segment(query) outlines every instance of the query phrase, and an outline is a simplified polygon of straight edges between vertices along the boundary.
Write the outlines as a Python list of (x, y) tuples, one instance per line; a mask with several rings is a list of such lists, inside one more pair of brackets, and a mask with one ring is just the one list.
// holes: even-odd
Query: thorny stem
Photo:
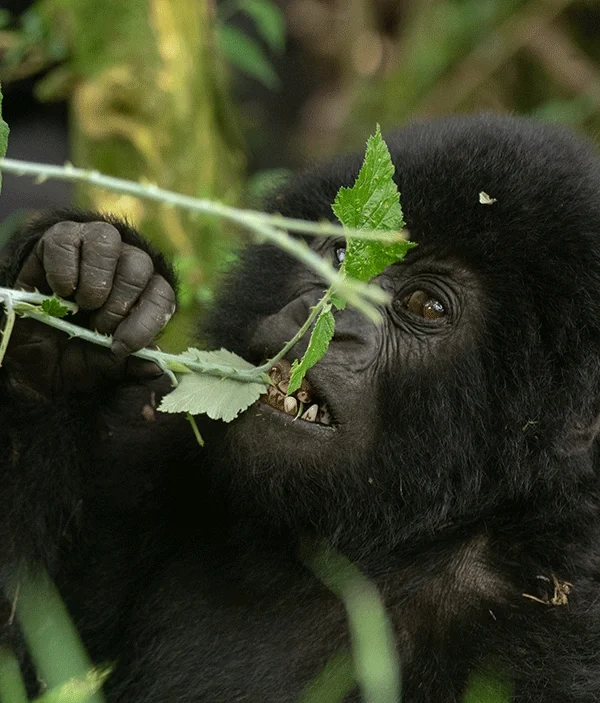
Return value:
[[(331, 293), (335, 291), (374, 322), (381, 320), (376, 305), (388, 303), (388, 296), (378, 285), (371, 285), (346, 277), (342, 272), (338, 272), (308, 247), (304, 240), (290, 237), (285, 230), (323, 236), (355, 237), (390, 242), (405, 239), (404, 233), (352, 230), (327, 222), (316, 223), (255, 211), (237, 209), (226, 205), (165, 190), (153, 184), (144, 184), (104, 175), (96, 171), (76, 168), (69, 164), (58, 166), (2, 158), (0, 162), (0, 170), (20, 175), (33, 175), (39, 183), (50, 178), (84, 183), (187, 209), (194, 212), (223, 217), (249, 229), (260, 239), (266, 239), (293, 256), (322, 276), (330, 285), (324, 295), (311, 310), (310, 314), (293, 338), (271, 359), (260, 367), (245, 370), (202, 362), (185, 355), (170, 354), (153, 349), (138, 350), (133, 355), (156, 363), (170, 378), (174, 386), (177, 385), (176, 373), (184, 366), (190, 371), (248, 382), (269, 383), (267, 373), (272, 364), (284, 357), (310, 328), (330, 299)], [(104, 335), (42, 312), (38, 307), (48, 296), (37, 293), (0, 288), (0, 301), (5, 307), (7, 318), (0, 345), (0, 366), (4, 358), (17, 314), (31, 318), (60, 330), (73, 337), (108, 348), (112, 346), (112, 337)], [(77, 306), (67, 301), (60, 301), (72, 312), (77, 312)]]
[(344, 237), (348, 236), (390, 242), (406, 238), (404, 233), (385, 233), (373, 231), (369, 232), (349, 230), (331, 223), (313, 223), (250, 210), (242, 210), (216, 202), (184, 195), (163, 189), (154, 184), (144, 184), (104, 175), (96, 171), (76, 168), (69, 164), (57, 166), (4, 158), (0, 160), (0, 170), (20, 175), (33, 175), (41, 182), (50, 178), (88, 184), (186, 209), (194, 212), (218, 216), (234, 222), (250, 230), (260, 239), (266, 239), (291, 254), (318, 273), (356, 308), (376, 322), (380, 317), (375, 305), (388, 302), (388, 295), (376, 285), (363, 283), (344, 276), (330, 267), (323, 259), (310, 249), (303, 240), (291, 237), (285, 230), (320, 235)]
[[(261, 370), (254, 368), (246, 370), (198, 361), (186, 354), (170, 354), (158, 350), (145, 348), (133, 353), (132, 355), (155, 363), (173, 379), (173, 374), (184, 366), (190, 371), (204, 373), (222, 378), (231, 378), (246, 382), (269, 382)], [(0, 298), (5, 306), (12, 305), (15, 313), (41, 322), (64, 332), (71, 337), (76, 337), (83, 340), (109, 349), (112, 344), (112, 337), (79, 326), (60, 318), (51, 316), (32, 307), (28, 304), (24, 305), (12, 302), (11, 298), (12, 290), (0, 288)], [(19, 295), (28, 295), (19, 291)], [(4, 359), (0, 356), (0, 363)]]
[(77, 182), (129, 194), (142, 199), (157, 201), (199, 213), (218, 216), (235, 221), (253, 230), (256, 222), (268, 225), (274, 228), (320, 236), (347, 237), (379, 241), (389, 244), (407, 239), (406, 232), (391, 232), (346, 228), (341, 225), (326, 221), (314, 222), (257, 211), (237, 208), (206, 199), (197, 198), (161, 188), (151, 183), (142, 183), (104, 175), (95, 170), (77, 168), (68, 163), (62, 166), (3, 158), (0, 161), (0, 170), (20, 176), (36, 176), (36, 182), (41, 183), (49, 179)]
[(291, 340), (287, 342), (283, 348), (273, 357), (264, 364), (258, 367), (257, 370), (267, 373), (273, 364), (283, 358), (308, 331), (317, 317), (318, 317), (324, 308), (330, 301), (331, 289), (328, 289), (323, 296), (311, 310), (309, 315), (304, 323)]
[[(180, 371), (183, 365), (190, 371), (204, 373), (224, 378), (231, 378), (245, 382), (270, 383), (267, 373), (273, 364), (285, 356), (310, 328), (314, 321), (329, 302), (332, 291), (330, 287), (311, 310), (310, 314), (291, 340), (272, 358), (261, 366), (246, 370), (198, 361), (187, 354), (171, 354), (155, 349), (144, 348), (131, 355), (156, 363), (169, 377), (174, 387), (178, 382), (174, 372)], [(5, 308), (7, 318), (4, 329), (0, 330), (2, 337), (0, 345), (0, 367), (3, 361), (17, 315), (30, 318), (64, 332), (70, 337), (74, 337), (109, 349), (113, 341), (112, 337), (80, 326), (61, 318), (55, 317), (40, 310), (39, 305), (51, 297), (36, 292), (20, 291), (0, 287), (0, 302)], [(77, 312), (77, 304), (61, 299), (61, 303), (71, 312)]]
[[(171, 354), (155, 349), (144, 348), (131, 355), (156, 363), (171, 379), (173, 386), (178, 385), (174, 372), (180, 371), (183, 365), (190, 371), (204, 373), (224, 378), (231, 378), (245, 382), (269, 383), (269, 379), (266, 374), (273, 364), (285, 356), (306, 333), (323, 309), (330, 302), (331, 288), (323, 296), (311, 310), (309, 315), (297, 332), (274, 357), (261, 366), (250, 369), (240, 369), (200, 361), (191, 357), (187, 354)], [(70, 337), (74, 337), (109, 349), (113, 341), (112, 337), (80, 326), (61, 318), (54, 317), (40, 310), (39, 305), (50, 297), (37, 292), (19, 291), (0, 287), (0, 302), (5, 308), (7, 318), (4, 329), (0, 330), (2, 337), (0, 345), (0, 367), (3, 361), (17, 315), (30, 318), (64, 332)], [(68, 308), (70, 312), (77, 312), (77, 305), (68, 301), (60, 300), (61, 304)]]

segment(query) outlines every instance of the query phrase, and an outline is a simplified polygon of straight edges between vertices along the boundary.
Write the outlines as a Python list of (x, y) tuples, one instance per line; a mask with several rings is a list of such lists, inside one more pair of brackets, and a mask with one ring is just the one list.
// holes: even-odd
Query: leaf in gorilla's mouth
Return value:
[(287, 396), (291, 371), (291, 365), (288, 361), (283, 359), (275, 363), (270, 370), (269, 375), (272, 383), (268, 388), (267, 393), (261, 396), (258, 401), (295, 418), (300, 412), (299, 419), (308, 422), (328, 426), (332, 423), (330, 411), (325, 401), (319, 398), (314, 389), (305, 377), (303, 381), (301, 387), (291, 395)]

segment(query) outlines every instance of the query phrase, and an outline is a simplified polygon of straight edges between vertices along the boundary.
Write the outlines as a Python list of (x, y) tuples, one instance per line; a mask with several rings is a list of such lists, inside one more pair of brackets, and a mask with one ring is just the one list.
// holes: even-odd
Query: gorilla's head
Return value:
[[(303, 420), (282, 411), (283, 399), (273, 390), (268, 404), (259, 402), (225, 430), (223, 468), (239, 490), (283, 520), (357, 536), (374, 531), (389, 541), (446, 525), (519, 512), (532, 522), (570, 514), (571, 506), (596, 505), (594, 452), (600, 405), (600, 168), (592, 147), (561, 128), (509, 117), (473, 116), (412, 125), (387, 136), (409, 234), (418, 247), (375, 279), (393, 297), (378, 327), (350, 308), (336, 313), (336, 333), (327, 355), (308, 373), (304, 407), (318, 406)], [(256, 364), (274, 354), (293, 336), (326, 286), (316, 275), (270, 245), (251, 247), (227, 282), (207, 329), (214, 345), (229, 347)], [(356, 153), (298, 175), (271, 201), (270, 208), (285, 215), (315, 220), (333, 218), (331, 206), (339, 187), (353, 185), (363, 158)], [(309, 246), (333, 262), (342, 259), (344, 241), (314, 237)], [(304, 353), (305, 340), (289, 356), (289, 361)], [(285, 384), (286, 364), (273, 373)], [(482, 190), (495, 200), (490, 203), (479, 202)]]

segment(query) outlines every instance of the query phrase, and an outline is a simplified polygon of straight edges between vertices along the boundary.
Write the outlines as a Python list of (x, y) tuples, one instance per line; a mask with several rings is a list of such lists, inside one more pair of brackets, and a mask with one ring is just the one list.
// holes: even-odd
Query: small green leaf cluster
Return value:
[(52, 317), (62, 318), (69, 314), (70, 311), (68, 307), (64, 305), (60, 299), (56, 297), (52, 297), (45, 300), (41, 303), (41, 311)]
[[(350, 188), (341, 187), (332, 207), (335, 215), (345, 227), (364, 230), (401, 231), (405, 225), (400, 202), (400, 194), (393, 178), (395, 169), (387, 146), (382, 137), (378, 124), (375, 134), (369, 137), (364, 162), (354, 185)], [(388, 244), (378, 241), (361, 240), (353, 237), (348, 237), (343, 269), (347, 275), (362, 281), (368, 281), (383, 271), (390, 265), (401, 260), (414, 243), (403, 240)]]

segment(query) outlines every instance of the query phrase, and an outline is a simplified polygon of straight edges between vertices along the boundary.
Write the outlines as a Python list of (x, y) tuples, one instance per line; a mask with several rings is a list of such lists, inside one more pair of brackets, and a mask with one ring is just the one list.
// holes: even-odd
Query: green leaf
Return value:
[[(21, 631), (24, 635), (28, 651), (36, 667), (36, 672), (40, 680), (44, 681), (49, 691), (66, 686), (69, 696), (60, 699), (66, 703), (79, 702), (77, 694), (84, 686), (86, 695), (84, 699), (87, 703), (104, 703), (104, 698), (98, 689), (107, 671), (106, 669), (93, 669), (77, 630), (53, 582), (43, 569), (19, 578), (5, 585), (8, 602), (16, 602), (16, 615)], [(52, 703), (56, 703), (56, 698), (52, 698)], [(68, 685), (75, 682), (72, 688)]]
[(342, 310), (347, 306), (347, 302), (345, 298), (337, 293), (332, 291), (330, 295), (330, 299), (333, 306), (338, 310)]
[(222, 366), (224, 370), (228, 370), (232, 368), (242, 371), (247, 371), (255, 368), (255, 366), (233, 352), (223, 348), (216, 350), (209, 351), (201, 350), (190, 346), (180, 357), (184, 365), (186, 357), (192, 361), (219, 366)]
[(331, 304), (326, 304), (317, 319), (311, 334), (307, 349), (300, 362), (295, 359), (292, 365), (288, 393), (289, 395), (299, 389), (303, 378), (307, 371), (317, 363), (325, 354), (327, 350), (334, 333), (335, 322), (331, 308)]
[(41, 304), (41, 310), (45, 313), (52, 317), (62, 318), (69, 314), (69, 309), (62, 303), (60, 299), (56, 297), (52, 297), (44, 300)]
[(351, 653), (347, 651), (342, 651), (333, 656), (319, 673), (306, 687), (299, 698), (297, 703), (343, 703), (356, 686), (356, 681), (353, 658)]
[(262, 83), (267, 87), (273, 90), (279, 87), (280, 83), (279, 78), (257, 43), (235, 28), (228, 25), (222, 25), (216, 28), (217, 40), (223, 53), (228, 61), (240, 71)]
[(249, 15), (253, 20), (261, 37), (273, 52), (282, 53), (285, 47), (285, 19), (282, 10), (271, 0), (246, 0), (240, 4), (240, 10)]
[[(389, 151), (382, 137), (379, 125), (377, 125), (376, 133), (368, 139), (364, 161), (354, 186), (350, 188), (342, 187), (338, 193), (332, 207), (335, 215), (344, 226), (358, 229), (390, 231), (399, 231), (404, 227), (404, 222), (398, 189), (393, 179), (394, 168)], [(349, 238), (347, 245), (343, 270), (349, 275), (360, 280), (367, 281), (380, 273), (388, 266), (402, 259), (408, 250), (416, 245), (406, 241), (387, 243)]]
[(25, 683), (20, 668), (19, 661), (12, 651), (3, 646), (0, 649), (0, 700), (12, 703), (29, 703)]
[[(2, 118), (1, 108), (2, 104), (2, 98), (1, 85), (0, 88), (0, 158), (3, 158), (6, 154), (8, 139), (9, 132), (9, 128), (6, 122)], [(0, 171), (0, 190), (2, 183), (2, 175)]]
[[(240, 381), (234, 379), (201, 373), (186, 373), (179, 378), (179, 385), (170, 393), (164, 397), (159, 407), (161, 412), (176, 413), (183, 412), (195, 415), (206, 413), (212, 419), (230, 422), (259, 398), (267, 389), (266, 384)], [(181, 357), (183, 365), (186, 357), (194, 361), (220, 366), (224, 369), (236, 368), (240, 370), (250, 370), (254, 366), (235, 354), (224, 349), (208, 352), (190, 348)]]
[(159, 412), (178, 413), (183, 412), (195, 415), (206, 413), (212, 419), (230, 422), (251, 405), (266, 391), (266, 384), (241, 382), (230, 378), (223, 378), (202, 373), (183, 374), (179, 381), (179, 385), (170, 393), (164, 397), (159, 407)]

